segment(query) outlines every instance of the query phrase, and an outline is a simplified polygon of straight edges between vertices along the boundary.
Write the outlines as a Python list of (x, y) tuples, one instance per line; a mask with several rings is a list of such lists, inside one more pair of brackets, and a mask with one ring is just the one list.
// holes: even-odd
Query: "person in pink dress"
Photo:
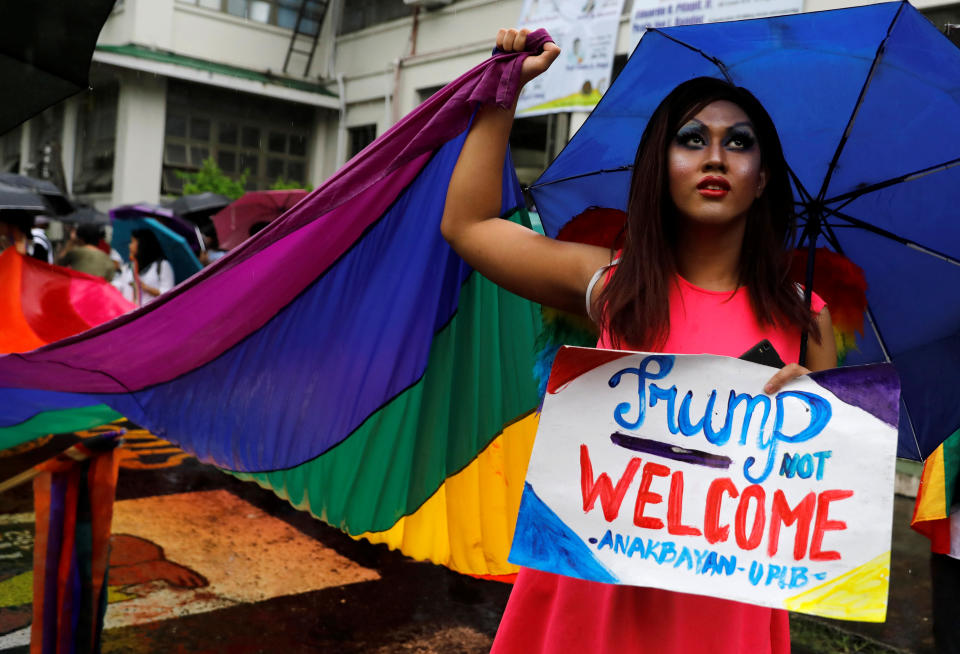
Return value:
[[(713, 78), (699, 78), (682, 83), (665, 98), (650, 119), (638, 147), (629, 196), (623, 251), (550, 239), (497, 216), (501, 205), (502, 164), (515, 111), (487, 105), (479, 109), (451, 178), (441, 228), (447, 241), (471, 266), (506, 289), (540, 303), (590, 316), (601, 330), (598, 347), (679, 353), (705, 353), (738, 356), (766, 338), (788, 364), (773, 375), (763, 390), (772, 395), (797, 376), (837, 365), (829, 311), (816, 295), (808, 308), (801, 289), (788, 277), (788, 249), (794, 236), (793, 198), (779, 138), (767, 112), (750, 92)], [(777, 653), (790, 651), (787, 612), (730, 601), (648, 588), (608, 585), (524, 569), (519, 574), (493, 646), (494, 654), (566, 652), (669, 653)], [(521, 77), (524, 84), (547, 69), (559, 54), (559, 48), (548, 42), (541, 54), (524, 59)], [(508, 52), (524, 49), (526, 30), (500, 30), (496, 46)], [(801, 333), (810, 335), (805, 368), (797, 363)]]

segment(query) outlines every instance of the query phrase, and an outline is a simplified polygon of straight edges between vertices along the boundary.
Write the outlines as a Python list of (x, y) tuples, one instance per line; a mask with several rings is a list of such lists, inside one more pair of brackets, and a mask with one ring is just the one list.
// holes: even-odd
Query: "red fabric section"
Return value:
[[(69, 452), (36, 466), (40, 472), (34, 480), (36, 526), (34, 552), (34, 582), (33, 621), (31, 629), (31, 653), (51, 652), (94, 651), (94, 642), (102, 630), (98, 612), (109, 562), (110, 533), (119, 463), (118, 449), (94, 450), (78, 443)], [(91, 520), (92, 547), (89, 561), (78, 561), (76, 542), (81, 474), (86, 474)], [(51, 524), (51, 490), (56, 476), (66, 480), (66, 492), (61, 523)], [(80, 597), (80, 606), (76, 606), (71, 581), (78, 573), (83, 576), (83, 563), (88, 564), (92, 577), (81, 581), (90, 583), (90, 595)], [(48, 569), (47, 561), (51, 529), (61, 537), (56, 569)], [(57, 577), (57, 597), (44, 597), (45, 581), (51, 574)], [(51, 602), (56, 604), (54, 624), (44, 624), (44, 606)], [(75, 625), (78, 615), (93, 621), (85, 628)], [(91, 643), (75, 642), (80, 633), (90, 633)], [(90, 459), (88, 467), (76, 457)], [(45, 636), (56, 640), (51, 643)]]
[(13, 247), (9, 247), (0, 254), (0, 353), (23, 352), (35, 349), (46, 344), (33, 330), (24, 318), (21, 308), (21, 279), (25, 257), (17, 252)]
[(950, 519), (946, 519), (915, 522), (911, 524), (912, 529), (930, 540), (931, 552), (941, 554), (950, 554), (951, 550), (951, 542)]
[(592, 349), (562, 348), (554, 360), (547, 388), (547, 393), (555, 393), (572, 380), (606, 363), (630, 355), (612, 351), (599, 351)]
[(40, 338), (49, 343), (86, 330), (91, 326), (77, 314), (70, 301), (70, 290), (71, 276), (81, 274), (62, 267), (48, 265), (35, 259), (24, 257), (21, 281), (21, 309), (27, 322)]
[(79, 273), (72, 276), (69, 291), (69, 299), (73, 308), (81, 319), (91, 327), (99, 325), (136, 308), (135, 304), (125, 299), (112, 285), (97, 277), (92, 277)]
[(479, 579), (511, 584), (515, 583), (517, 575), (515, 572), (511, 574), (497, 575), (477, 575), (471, 574), (470, 576)]
[(21, 289), (21, 309), (28, 324), (42, 339), (49, 343), (79, 333), (133, 309), (134, 305), (126, 300), (114, 287), (101, 278), (58, 266), (54, 266), (29, 257), (22, 257)]
[(33, 488), (34, 494), (35, 527), (33, 560), (33, 591), (31, 635), (31, 654), (41, 654), (43, 639), (43, 608), (46, 602), (44, 582), (48, 541), (50, 514), (51, 486), (51, 476), (48, 472), (34, 478)]

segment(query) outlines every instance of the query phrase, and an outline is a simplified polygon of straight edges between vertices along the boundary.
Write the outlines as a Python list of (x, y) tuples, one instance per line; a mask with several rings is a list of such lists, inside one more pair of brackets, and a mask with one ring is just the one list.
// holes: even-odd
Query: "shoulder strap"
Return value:
[(594, 288), (606, 271), (617, 265), (620, 260), (619, 256), (610, 263), (600, 267), (593, 275), (586, 289), (585, 300), (586, 312), (588, 317), (596, 323), (597, 320), (592, 311), (592, 296)]

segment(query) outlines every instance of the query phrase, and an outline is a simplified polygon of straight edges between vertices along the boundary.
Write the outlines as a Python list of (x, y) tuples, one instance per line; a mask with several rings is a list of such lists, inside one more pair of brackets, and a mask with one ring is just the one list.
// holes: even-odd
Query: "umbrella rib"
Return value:
[(825, 203), (831, 203), (845, 201), (841, 208), (863, 195), (871, 192), (883, 189), (896, 184), (912, 181), (919, 179), (931, 174), (947, 170), (960, 165), (960, 157), (954, 159), (893, 178), (856, 189), (833, 197), (825, 201)]
[(554, 184), (564, 182), (575, 180), (581, 178), (607, 173), (620, 172), (630, 170), (633, 168), (632, 164), (630, 165), (625, 165), (615, 168), (605, 169), (583, 173), (541, 183), (536, 183), (530, 186), (526, 187), (526, 189), (535, 189), (540, 188)]
[(872, 63), (837, 148), (829, 165), (820, 190), (817, 197), (821, 203), (826, 193), (840, 157), (851, 132), (867, 91), (879, 67), (879, 62), (885, 50), (885, 46), (898, 19), (906, 3), (901, 3), (889, 25), (886, 34), (878, 46)]
[(650, 28), (646, 31), (652, 31), (667, 39), (672, 41), (699, 54), (712, 63), (719, 69), (728, 83), (735, 85), (732, 78), (727, 70), (726, 66), (717, 58), (707, 54), (702, 50), (686, 43), (656, 28)]
[(835, 209), (825, 208), (828, 213), (855, 226), (875, 234), (895, 241), (911, 249), (934, 257), (956, 266), (960, 266), (960, 260), (944, 253), (919, 244), (909, 239), (889, 231), (848, 215)]
[(804, 198), (803, 202), (806, 204), (812, 201), (812, 197), (803, 185), (799, 178), (788, 164), (787, 169), (789, 175), (793, 180), (802, 198)]

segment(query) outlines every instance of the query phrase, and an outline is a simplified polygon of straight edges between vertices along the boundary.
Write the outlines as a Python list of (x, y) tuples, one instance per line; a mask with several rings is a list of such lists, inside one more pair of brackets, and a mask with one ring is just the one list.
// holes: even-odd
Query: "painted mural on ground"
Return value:
[[(378, 572), (357, 565), (281, 520), (271, 516), (224, 489), (118, 501), (114, 509), (105, 629), (141, 624), (347, 584), (379, 579)], [(0, 515), (0, 650), (28, 644), (30, 635), (32, 584), (33, 513)]]
[(891, 365), (828, 370), (796, 379), (772, 397), (761, 390), (773, 372), (769, 367), (713, 355), (653, 355), (569, 347), (561, 349), (554, 364), (527, 475), (510, 561), (525, 566), (596, 581), (671, 589), (849, 620), (884, 621), (887, 603), (895, 458), (900, 385)]

